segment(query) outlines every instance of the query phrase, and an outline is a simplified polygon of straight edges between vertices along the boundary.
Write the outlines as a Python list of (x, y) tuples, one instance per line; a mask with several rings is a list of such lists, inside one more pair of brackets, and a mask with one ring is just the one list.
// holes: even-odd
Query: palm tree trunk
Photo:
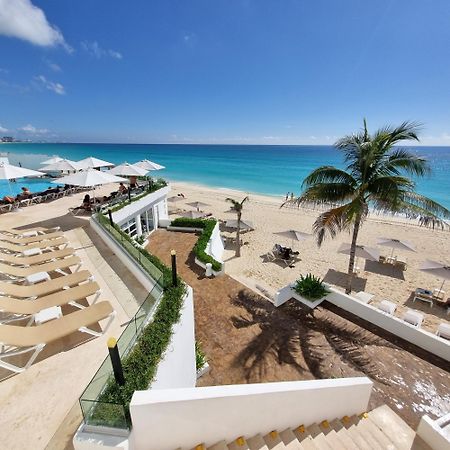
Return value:
[(346, 289), (346, 294), (350, 294), (352, 289), (352, 283), (354, 275), (354, 268), (356, 248), (358, 234), (361, 222), (361, 215), (357, 215), (354, 226), (351, 245), (350, 252), (350, 257), (348, 269), (348, 273)]
[(239, 211), (237, 214), (237, 223), (236, 242), (236, 250), (235, 255), (236, 257), (240, 257), (240, 228), (241, 218), (241, 214)]

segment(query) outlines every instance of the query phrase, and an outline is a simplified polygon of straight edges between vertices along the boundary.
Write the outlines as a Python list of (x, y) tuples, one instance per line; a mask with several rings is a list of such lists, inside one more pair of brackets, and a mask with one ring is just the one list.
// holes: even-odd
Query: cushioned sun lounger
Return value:
[(40, 283), (32, 285), (21, 285), (8, 282), (0, 281), (0, 294), (6, 296), (10, 296), (15, 298), (30, 299), (41, 297), (61, 290), (65, 288), (77, 285), (93, 279), (92, 274), (86, 270), (82, 270), (68, 275), (62, 276)]
[(24, 237), (17, 237), (0, 234), (0, 241), (3, 241), (21, 245), (24, 245), (36, 242), (51, 240), (64, 236), (62, 232), (58, 231), (57, 232), (49, 233), (44, 235), (40, 235)]
[(65, 237), (55, 238), (57, 239), (39, 241), (24, 245), (4, 241), (0, 241), (0, 251), (4, 252), (23, 253), (28, 250), (35, 249), (44, 250), (57, 248), (61, 246), (67, 246), (68, 242)]
[(10, 277), (19, 278), (24, 278), (33, 274), (40, 272), (45, 272), (62, 271), (62, 269), (67, 268), (74, 266), (77, 266), (76, 272), (81, 265), (81, 259), (77, 256), (70, 256), (70, 257), (49, 262), (43, 264), (35, 265), (28, 267), (18, 267), (0, 263), (0, 274), (4, 274)]
[(36, 227), (25, 229), (20, 229), (22, 230), (12, 228), (4, 229), (0, 229), (0, 234), (6, 235), (10, 235), (14, 237), (25, 237), (39, 235), (43, 235), (55, 232), (60, 230), (59, 226), (51, 228), (40, 227)]
[[(114, 318), (115, 312), (108, 301), (102, 301), (84, 309), (74, 312), (60, 318), (47, 322), (41, 325), (28, 327), (9, 325), (0, 325), (0, 366), (13, 372), (20, 373), (30, 367), (37, 357), (47, 344), (56, 341), (73, 333), (79, 331), (89, 334), (95, 337), (99, 336), (106, 332)], [(27, 353), (31, 355), (25, 363), (19, 366), (6, 361), (7, 358)], [(87, 327), (97, 324), (100, 320), (110, 318), (104, 330), (100, 332), (93, 330)]]
[(86, 306), (77, 302), (95, 294), (95, 297), (91, 304), (95, 304), (101, 292), (98, 283), (94, 281), (89, 281), (87, 283), (59, 291), (55, 293), (32, 300), (15, 299), (8, 297), (0, 297), (0, 311), (4, 315), (0, 319), (0, 323), (11, 323), (9, 322), (30, 318), (28, 325), (33, 323), (35, 315), (44, 309), (69, 304), (83, 310)]
[(38, 254), (33, 256), (18, 256), (15, 254), (0, 253), (0, 262), (8, 263), (8, 264), (20, 266), (31, 266), (37, 264), (41, 264), (45, 262), (59, 259), (68, 257), (74, 254), (75, 250), (72, 248), (66, 247), (68, 248)]

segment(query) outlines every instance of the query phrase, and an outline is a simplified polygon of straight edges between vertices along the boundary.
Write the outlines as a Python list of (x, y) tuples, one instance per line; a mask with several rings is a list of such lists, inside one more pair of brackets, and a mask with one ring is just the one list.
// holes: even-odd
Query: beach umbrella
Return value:
[(137, 166), (125, 162), (125, 163), (119, 165), (110, 170), (109, 173), (116, 175), (129, 176), (131, 177), (144, 176), (146, 175), (148, 171)]
[(310, 238), (312, 234), (310, 234), (295, 230), (285, 230), (287, 231), (276, 232), (272, 234), (274, 234), (291, 240), (291, 247), (293, 247), (293, 242), (296, 241), (302, 241)]
[(201, 218), (205, 217), (205, 214), (197, 211), (190, 211), (180, 214), (181, 217), (195, 219)]
[(443, 280), (440, 290), (441, 292), (443, 287), (446, 280), (450, 280), (450, 265), (443, 263), (426, 259), (422, 264), (420, 270), (431, 274)]
[(134, 165), (139, 167), (148, 171), (155, 171), (165, 169), (165, 168), (166, 167), (146, 159), (144, 159), (134, 164)]
[(34, 177), (43, 176), (47, 174), (41, 172), (16, 166), (6, 163), (2, 162), (0, 165), (0, 179), (8, 180), (26, 177)]
[(77, 162), (77, 163), (81, 169), (93, 168), (110, 167), (114, 166), (114, 164), (97, 158), (91, 156), (81, 160)]
[(168, 198), (167, 197), (167, 202), (174, 203), (184, 200), (185, 199), (179, 196), (173, 196)]
[(62, 159), (58, 161), (48, 165), (47, 165), (40, 169), (47, 172), (63, 172), (67, 171), (68, 172), (80, 170), (80, 168), (77, 162), (70, 160), (66, 159)]
[(394, 250), (394, 249), (406, 251), (411, 251), (416, 252), (415, 247), (413, 243), (409, 241), (390, 238), (379, 238), (377, 242), (378, 245), (382, 246), (386, 246), (392, 248), (391, 257), (393, 256)]
[(191, 206), (197, 209), (198, 212), (202, 206), (202, 208), (205, 207), (209, 206), (211, 205), (202, 202), (197, 201), (195, 202), (191, 202), (186, 204), (190, 206)]
[(42, 165), (48, 165), (56, 163), (62, 160), (63, 158), (56, 156), (53, 157), (40, 163)]
[[(240, 229), (243, 230), (253, 230), (254, 228), (253, 224), (251, 221), (245, 220), (241, 220), (240, 223)], [(230, 219), (232, 220), (227, 220), (225, 226), (228, 228), (232, 228), (237, 229), (238, 225), (238, 221), (234, 219)]]
[[(380, 254), (378, 249), (364, 246), (362, 245), (356, 245), (355, 255), (357, 258), (361, 258), (374, 261), (379, 261)], [(350, 256), (351, 244), (344, 243), (338, 248), (338, 253), (345, 254)]]

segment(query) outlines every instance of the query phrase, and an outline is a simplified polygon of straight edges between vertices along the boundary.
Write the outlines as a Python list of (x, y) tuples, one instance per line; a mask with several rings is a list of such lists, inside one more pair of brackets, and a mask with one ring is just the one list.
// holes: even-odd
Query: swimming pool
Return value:
[(11, 194), (16, 195), (21, 193), (21, 187), (28, 187), (31, 193), (34, 193), (44, 191), (47, 189), (52, 189), (57, 187), (57, 184), (53, 184), (51, 178), (28, 178), (26, 179), (21, 179), (14, 182), (10, 182), (8, 187), (8, 180), (0, 180), (0, 199), (4, 197), (5, 195), (10, 196)]

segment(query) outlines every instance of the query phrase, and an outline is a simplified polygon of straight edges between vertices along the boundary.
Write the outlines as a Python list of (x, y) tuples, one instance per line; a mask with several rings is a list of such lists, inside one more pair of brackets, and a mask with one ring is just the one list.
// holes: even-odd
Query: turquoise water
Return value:
[[(331, 165), (342, 166), (343, 161), (340, 153), (331, 146), (254, 146), (232, 145), (193, 145), (161, 144), (149, 145), (121, 144), (1, 144), (0, 152), (10, 152), (9, 158), (12, 164), (20, 163), (25, 167), (39, 170), (40, 162), (54, 155), (76, 160), (84, 158), (91, 155), (115, 163), (126, 161), (132, 163), (145, 158), (152, 160), (168, 168), (156, 173), (170, 180), (192, 182), (211, 186), (232, 188), (252, 192), (279, 196), (291, 192), (298, 194), (301, 190), (301, 182), (311, 170), (321, 165)], [(450, 147), (412, 147), (410, 150), (428, 159), (433, 170), (432, 176), (417, 181), (417, 190), (450, 208)], [(3, 184), (0, 188), (0, 195), (8, 194), (8, 187)], [(45, 182), (44, 189), (49, 185)], [(31, 182), (25, 182), (29, 187)]]

